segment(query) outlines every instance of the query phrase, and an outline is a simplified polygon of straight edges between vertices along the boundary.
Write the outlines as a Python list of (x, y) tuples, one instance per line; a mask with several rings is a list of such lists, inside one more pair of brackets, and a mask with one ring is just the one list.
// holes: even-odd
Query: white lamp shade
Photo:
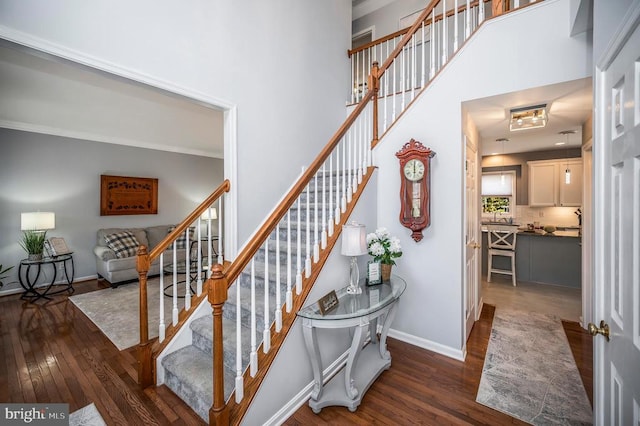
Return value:
[(351, 223), (343, 226), (342, 233), (342, 241), (341, 254), (347, 256), (359, 256), (367, 253), (366, 234), (366, 228), (364, 224)]
[(216, 220), (218, 217), (216, 208), (210, 208), (206, 210), (205, 211), (201, 216), (201, 219), (204, 220)]
[(55, 228), (55, 214), (52, 212), (29, 212), (27, 213), (21, 213), (21, 230), (47, 230)]

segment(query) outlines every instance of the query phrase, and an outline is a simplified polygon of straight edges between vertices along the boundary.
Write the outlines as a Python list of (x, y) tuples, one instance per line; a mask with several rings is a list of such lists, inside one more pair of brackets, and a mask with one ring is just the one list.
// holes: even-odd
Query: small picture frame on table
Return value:
[(376, 261), (369, 261), (367, 267), (367, 279), (366, 281), (367, 285), (376, 285), (382, 283), (381, 268), (381, 263)]

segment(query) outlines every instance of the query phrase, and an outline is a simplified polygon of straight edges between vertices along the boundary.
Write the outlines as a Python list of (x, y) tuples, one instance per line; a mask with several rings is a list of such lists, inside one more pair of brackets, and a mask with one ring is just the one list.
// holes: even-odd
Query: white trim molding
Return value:
[(388, 335), (388, 336), (427, 350), (461, 361), (464, 361), (466, 356), (466, 349), (457, 349), (434, 342), (426, 339), (405, 333), (394, 329), (390, 329)]

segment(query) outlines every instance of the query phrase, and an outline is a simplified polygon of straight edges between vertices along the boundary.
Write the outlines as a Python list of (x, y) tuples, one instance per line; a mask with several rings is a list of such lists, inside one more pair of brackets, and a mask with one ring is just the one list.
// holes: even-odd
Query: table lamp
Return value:
[(347, 293), (352, 294), (359, 294), (363, 291), (359, 286), (359, 269), (357, 263), (357, 257), (367, 253), (366, 234), (366, 230), (365, 225), (353, 222), (348, 224), (343, 225), (342, 234), (342, 241), (341, 254), (347, 256), (351, 256), (350, 269), (350, 278), (349, 285), (347, 288)]
[(217, 219), (217, 210), (215, 207), (211, 207), (206, 210), (205, 210), (201, 216), (201, 220), (208, 220), (208, 221)]
[(48, 230), (55, 229), (55, 212), (29, 212), (27, 213), (21, 213), (21, 231), (44, 231)]

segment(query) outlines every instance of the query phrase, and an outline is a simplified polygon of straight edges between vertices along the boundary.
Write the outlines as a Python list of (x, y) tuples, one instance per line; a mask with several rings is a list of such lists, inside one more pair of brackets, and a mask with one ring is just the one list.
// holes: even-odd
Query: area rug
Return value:
[[(73, 296), (69, 298), (114, 344), (120, 350), (139, 344), (139, 297), (138, 282), (120, 285), (116, 288), (109, 288)], [(160, 301), (159, 277), (155, 277), (148, 280), (147, 286), (148, 290), (148, 301), (149, 315), (148, 319), (149, 337), (153, 338), (158, 336)], [(172, 320), (173, 298), (163, 295), (165, 325), (168, 327)], [(178, 295), (184, 295), (184, 284), (178, 284)], [(184, 305), (184, 298), (178, 298), (178, 310), (182, 309)], [(165, 276), (164, 285), (168, 286), (172, 281)], [(167, 294), (171, 294), (170, 288)]]
[(96, 407), (94, 403), (90, 404), (74, 412), (69, 415), (69, 426), (107, 426), (103, 419)]
[(592, 424), (592, 410), (560, 320), (556, 317), (544, 314), (496, 309), (490, 338), (476, 401), (484, 405), (534, 425), (563, 424), (580, 425)]

